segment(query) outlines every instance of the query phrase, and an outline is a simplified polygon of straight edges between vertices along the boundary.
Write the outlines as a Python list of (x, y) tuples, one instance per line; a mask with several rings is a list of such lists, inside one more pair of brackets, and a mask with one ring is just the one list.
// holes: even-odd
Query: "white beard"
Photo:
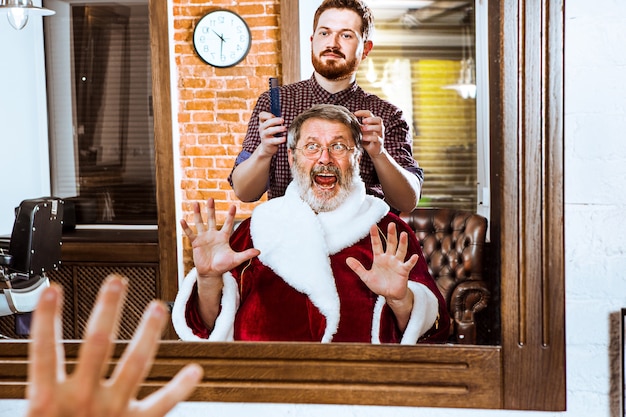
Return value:
[(291, 170), (294, 181), (298, 188), (301, 199), (310, 206), (313, 211), (317, 213), (332, 211), (344, 203), (350, 194), (355, 181), (360, 178), (360, 170), (358, 161), (356, 161), (347, 175), (338, 178), (337, 184), (340, 188), (337, 194), (333, 197), (326, 197), (317, 195), (314, 191), (311, 182), (311, 176), (300, 169), (297, 158), (295, 158)]

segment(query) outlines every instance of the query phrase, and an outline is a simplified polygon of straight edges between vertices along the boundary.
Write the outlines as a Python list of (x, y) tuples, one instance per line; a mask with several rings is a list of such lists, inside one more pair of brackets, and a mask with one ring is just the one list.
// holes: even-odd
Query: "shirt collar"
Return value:
[(316, 102), (333, 104), (346, 102), (359, 88), (355, 80), (348, 88), (347, 88), (337, 93), (331, 93), (326, 90), (319, 84), (315, 78), (315, 75), (312, 75), (309, 81), (310, 81), (311, 89)]

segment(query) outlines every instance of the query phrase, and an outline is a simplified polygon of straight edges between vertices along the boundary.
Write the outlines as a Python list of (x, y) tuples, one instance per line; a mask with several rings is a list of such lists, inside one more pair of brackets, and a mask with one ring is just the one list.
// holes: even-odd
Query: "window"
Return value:
[(153, 120), (151, 105), (151, 79), (148, 7), (146, 0), (145, 4), (120, 5), (91, 3), (87, 5), (55, 2), (58, 17), (47, 22), (45, 31), (51, 150), (51, 178), (53, 195), (75, 201), (77, 224), (110, 224), (157, 225), (156, 211)]
[[(483, 200), (479, 198), (478, 145), (476, 115), (477, 106), (476, 93), (475, 23), (473, 1), (452, 4), (423, 2), (425, 7), (412, 9), (382, 2), (372, 4), (375, 19), (374, 48), (357, 72), (357, 82), (364, 89), (395, 104), (402, 109), (412, 128), (414, 157), (425, 171), (425, 177), (420, 206), (433, 207), (445, 207), (476, 212)], [(454, 89), (461, 84), (473, 85), (473, 93)]]

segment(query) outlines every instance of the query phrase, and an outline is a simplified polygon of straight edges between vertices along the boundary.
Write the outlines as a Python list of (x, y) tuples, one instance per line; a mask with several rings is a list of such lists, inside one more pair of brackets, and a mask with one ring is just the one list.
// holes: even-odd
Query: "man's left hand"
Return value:
[(388, 302), (401, 302), (407, 299), (409, 291), (408, 286), (409, 273), (418, 262), (418, 254), (413, 254), (405, 261), (408, 245), (408, 237), (405, 231), (400, 234), (399, 240), (397, 235), (396, 224), (392, 222), (388, 224), (386, 248), (383, 248), (377, 225), (373, 225), (370, 230), (373, 254), (373, 261), (371, 269), (367, 270), (357, 259), (351, 257), (346, 260), (347, 264), (373, 292), (386, 298)]
[(384, 134), (385, 130), (382, 118), (380, 117), (374, 116), (372, 112), (368, 110), (359, 110), (353, 113), (354, 115), (361, 120), (361, 128), (363, 137), (362, 142), (363, 147), (370, 157), (373, 159), (384, 152)]

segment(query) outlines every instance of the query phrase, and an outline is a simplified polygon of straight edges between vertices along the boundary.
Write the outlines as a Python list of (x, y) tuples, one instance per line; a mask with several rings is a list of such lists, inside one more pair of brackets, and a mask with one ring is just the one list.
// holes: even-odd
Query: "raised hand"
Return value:
[(193, 258), (199, 280), (212, 278), (221, 280), (222, 274), (234, 268), (240, 264), (260, 254), (259, 250), (253, 248), (240, 252), (234, 252), (228, 243), (233, 230), (236, 207), (231, 206), (222, 228), (218, 231), (215, 216), (215, 202), (211, 197), (207, 202), (207, 221), (204, 225), (198, 202), (194, 206), (194, 221), (197, 232), (193, 231), (185, 220), (181, 220), (181, 225), (193, 248)]
[(401, 232), (399, 240), (397, 235), (396, 224), (392, 222), (388, 224), (386, 249), (384, 249), (379, 234), (377, 225), (372, 226), (370, 231), (373, 253), (373, 261), (371, 269), (367, 270), (357, 259), (351, 257), (346, 260), (347, 265), (355, 272), (370, 290), (379, 295), (383, 296), (396, 315), (402, 327), (402, 323), (408, 320), (413, 301), (412, 293), (408, 288), (408, 280), (410, 272), (417, 263), (419, 255), (413, 254), (405, 262), (408, 246), (408, 237), (406, 232)]
[(55, 283), (45, 290), (34, 313), (29, 353), (27, 398), (28, 402), (27, 417), (58, 417), (87, 416), (93, 417), (126, 416), (152, 417), (163, 416), (179, 402), (187, 398), (202, 377), (202, 368), (195, 364), (186, 365), (167, 385), (141, 400), (136, 399), (141, 383), (151, 367), (161, 334), (168, 320), (167, 308), (160, 302), (152, 302), (146, 310), (139, 327), (110, 378), (104, 377), (109, 362), (127, 287), (126, 280), (118, 276), (109, 276), (102, 286), (87, 326), (75, 371), (67, 376), (62, 339), (62, 289)]

